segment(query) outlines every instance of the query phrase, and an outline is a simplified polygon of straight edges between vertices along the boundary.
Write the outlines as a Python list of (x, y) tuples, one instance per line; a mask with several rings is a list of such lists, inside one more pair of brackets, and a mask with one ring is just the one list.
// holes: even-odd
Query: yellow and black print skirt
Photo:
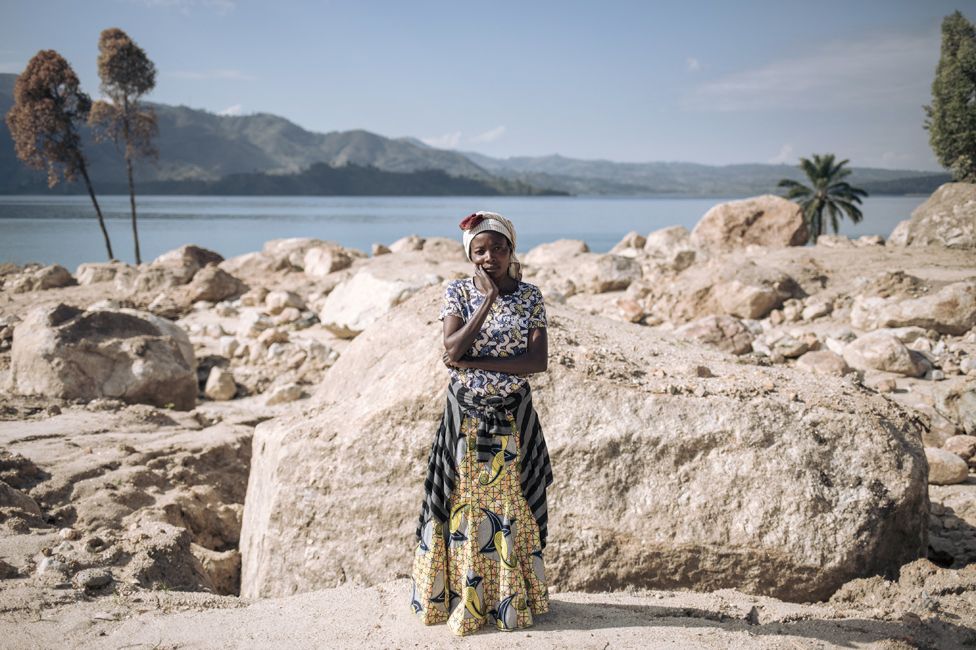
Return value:
[(422, 538), (416, 548), (413, 567), (411, 607), (427, 626), (445, 622), (456, 635), (467, 635), (492, 622), (500, 630), (513, 630), (531, 626), (535, 615), (550, 611), (538, 526), (521, 491), (519, 476), (520, 434), (510, 416), (513, 435), (495, 437), (491, 463), (478, 463), (476, 449), (477, 419), (464, 416), (460, 428), (459, 446), (466, 444), (468, 450), (458, 464), (458, 475), (451, 499), (451, 514), (446, 532), (439, 523), (427, 521), (422, 528)]

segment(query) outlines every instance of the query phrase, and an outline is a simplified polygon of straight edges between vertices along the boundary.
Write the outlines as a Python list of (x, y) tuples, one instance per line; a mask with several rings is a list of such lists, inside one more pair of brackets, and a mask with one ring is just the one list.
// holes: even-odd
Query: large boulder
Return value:
[(976, 248), (976, 183), (946, 183), (940, 187), (921, 205), (912, 214), (906, 237), (908, 245), (915, 246), (937, 245), (952, 248), (971, 249)]
[(673, 323), (683, 323), (710, 315), (725, 314), (752, 319), (762, 318), (790, 298), (801, 298), (806, 295), (799, 284), (789, 275), (773, 267), (758, 264), (752, 260), (723, 255), (686, 269), (676, 276), (667, 274), (656, 280), (651, 277), (644, 300), (646, 312)]
[(352, 263), (352, 258), (344, 249), (338, 246), (317, 246), (307, 250), (303, 258), (303, 270), (308, 277), (320, 278), (332, 273), (349, 267)]
[(319, 313), (320, 322), (335, 335), (344, 338), (355, 337), (381, 316), (419, 290), (432, 284), (440, 284), (445, 277), (458, 277), (471, 265), (453, 260), (434, 262), (425, 257), (422, 251), (405, 249), (394, 255), (375, 258), (349, 278), (339, 282), (322, 303)]
[(15, 327), (11, 361), (11, 376), (15, 389), (22, 394), (88, 400), (105, 397), (118, 399), (130, 403), (145, 403), (184, 410), (193, 408), (196, 400), (197, 386), (193, 348), (186, 334), (176, 325), (154, 315), (133, 310), (104, 310), (86, 311), (63, 304), (33, 310)]
[(167, 269), (173, 275), (178, 278), (181, 284), (188, 283), (199, 270), (210, 264), (219, 264), (225, 260), (219, 253), (190, 244), (162, 254), (152, 262), (150, 266)]
[[(901, 407), (856, 384), (785, 368), (739, 364), (731, 357), (653, 331), (549, 305), (551, 368), (531, 380), (551, 456), (555, 482), (549, 494), (549, 541), (545, 562), (550, 582), (564, 590), (604, 590), (634, 587), (714, 589), (731, 588), (793, 600), (822, 600), (852, 577), (888, 572), (924, 554), (927, 543), (927, 476), (919, 421)], [(378, 583), (409, 572), (429, 448), (443, 409), (447, 373), (441, 361), (442, 333), (436, 318), (443, 289), (432, 286), (385, 315), (347, 347), (308, 409), (257, 426), (241, 536), (243, 597), (275, 596), (333, 586), (341, 582)], [(671, 374), (678, 367), (707, 368), (688, 376)]]
[(714, 250), (725, 250), (743, 248), (750, 244), (755, 244), (770, 247), (799, 246), (807, 242), (808, 232), (799, 207), (796, 203), (774, 195), (763, 195), (756, 197), (719, 204), (713, 207), (704, 215), (691, 232), (690, 241), (697, 247)]
[(520, 260), (527, 266), (554, 267), (568, 264), (571, 258), (589, 252), (589, 246), (582, 240), (575, 240), (563, 239), (541, 244), (528, 251)]
[(125, 272), (134, 273), (134, 268), (124, 262), (114, 261), (109, 262), (97, 263), (83, 263), (78, 266), (75, 275), (79, 284), (83, 285), (87, 285), (114, 280), (119, 273)]
[(6, 286), (13, 293), (21, 293), (58, 288), (75, 285), (77, 281), (64, 267), (55, 264), (32, 270), (26, 271)]
[(602, 293), (626, 289), (632, 282), (641, 278), (642, 271), (640, 266), (634, 258), (611, 254), (581, 253), (573, 259), (572, 263), (565, 265), (570, 268), (564, 275), (568, 277), (579, 291), (591, 293)]
[(884, 330), (876, 330), (868, 333), (856, 339), (844, 347), (843, 358), (851, 367), (862, 370), (877, 370), (894, 373), (910, 377), (918, 377), (926, 373), (928, 366), (922, 354), (908, 348), (893, 334)]
[(860, 295), (855, 298), (850, 313), (851, 324), (860, 329), (893, 328), (915, 326), (934, 330), (943, 334), (962, 335), (976, 325), (976, 279), (948, 284), (935, 292), (916, 298), (906, 298), (899, 296), (888, 297)]

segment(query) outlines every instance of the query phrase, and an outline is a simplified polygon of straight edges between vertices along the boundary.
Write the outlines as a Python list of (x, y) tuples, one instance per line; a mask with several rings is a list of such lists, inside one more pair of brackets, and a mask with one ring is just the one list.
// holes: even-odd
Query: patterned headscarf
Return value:
[(463, 232), (463, 244), (466, 257), (471, 262), (470, 246), (473, 239), (477, 234), (487, 231), (495, 231), (505, 236), (512, 245), (512, 257), (509, 267), (509, 276), (517, 280), (521, 280), (521, 265), (515, 253), (516, 241), (516, 234), (514, 226), (509, 220), (497, 213), (485, 211), (478, 211), (468, 216), (459, 223), (460, 227)]

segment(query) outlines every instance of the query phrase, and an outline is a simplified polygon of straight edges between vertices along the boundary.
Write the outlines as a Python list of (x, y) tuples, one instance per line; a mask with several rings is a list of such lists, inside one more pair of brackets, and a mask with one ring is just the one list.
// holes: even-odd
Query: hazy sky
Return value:
[(859, 166), (938, 169), (922, 126), (939, 51), (941, 18), (957, 9), (976, 20), (976, 2), (929, 0), (642, 2), (561, 0), (554, 2), (375, 1), (265, 2), (241, 0), (0, 0), (0, 72), (20, 72), (37, 50), (55, 48), (71, 62), (88, 92), (98, 96), (96, 66), (98, 34), (107, 26), (121, 27), (144, 48), (158, 68), (157, 86), (149, 100), (233, 114), (272, 112), (316, 132), (362, 128), (390, 137), (413, 136), (439, 147), (476, 151), (498, 157), (551, 154), (622, 161), (686, 161), (706, 163), (788, 162), (815, 152), (833, 152)]

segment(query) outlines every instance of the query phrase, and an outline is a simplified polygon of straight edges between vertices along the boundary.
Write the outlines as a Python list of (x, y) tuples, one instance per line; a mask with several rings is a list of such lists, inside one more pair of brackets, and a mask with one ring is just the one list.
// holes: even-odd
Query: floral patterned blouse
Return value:
[[(529, 329), (547, 327), (546, 313), (542, 295), (537, 286), (520, 281), (517, 288), (512, 294), (500, 294), (493, 304), (479, 334), (465, 355), (475, 357), (508, 357), (526, 353)], [(478, 394), (504, 396), (520, 390), (527, 382), (527, 377), (502, 372), (477, 369), (450, 369), (450, 377)], [(451, 281), (446, 288), (440, 316), (441, 321), (448, 315), (456, 315), (466, 322), (474, 314), (484, 301), (485, 297), (476, 287), (472, 278)]]

